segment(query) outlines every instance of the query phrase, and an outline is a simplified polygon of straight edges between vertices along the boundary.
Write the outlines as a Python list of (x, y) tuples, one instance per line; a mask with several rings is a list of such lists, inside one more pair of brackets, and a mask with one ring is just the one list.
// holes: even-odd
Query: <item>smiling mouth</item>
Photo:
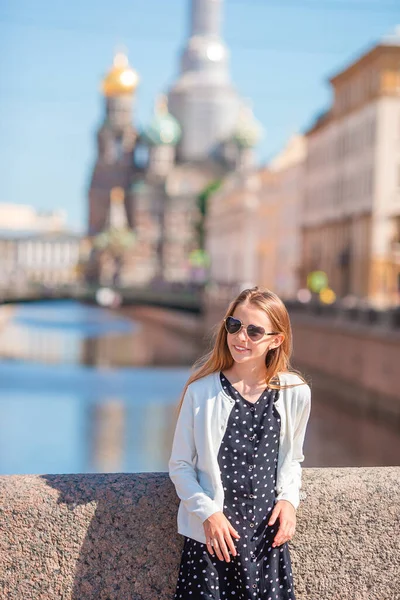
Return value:
[(250, 350), (251, 349), (239, 346), (234, 345), (233, 347), (239, 352), (243, 352), (242, 353)]

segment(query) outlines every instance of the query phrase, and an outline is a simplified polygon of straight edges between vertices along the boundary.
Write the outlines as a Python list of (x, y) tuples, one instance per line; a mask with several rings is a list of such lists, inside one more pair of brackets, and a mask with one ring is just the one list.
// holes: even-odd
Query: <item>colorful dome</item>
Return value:
[(147, 185), (145, 181), (143, 180), (134, 180), (130, 187), (130, 191), (134, 193), (143, 192), (147, 189)]
[(162, 96), (157, 103), (154, 116), (149, 125), (143, 130), (143, 136), (149, 145), (176, 145), (179, 141), (181, 137), (181, 128), (178, 122), (168, 111), (167, 100), (165, 96)]
[(233, 138), (241, 148), (250, 148), (255, 147), (260, 140), (262, 135), (262, 128), (259, 122), (255, 118), (251, 108), (248, 106), (243, 106), (240, 112), (235, 132)]
[(104, 79), (102, 83), (102, 89), (105, 96), (108, 97), (118, 96), (126, 94), (133, 94), (137, 87), (139, 80), (137, 72), (130, 67), (126, 55), (118, 52), (115, 56), (113, 66)]

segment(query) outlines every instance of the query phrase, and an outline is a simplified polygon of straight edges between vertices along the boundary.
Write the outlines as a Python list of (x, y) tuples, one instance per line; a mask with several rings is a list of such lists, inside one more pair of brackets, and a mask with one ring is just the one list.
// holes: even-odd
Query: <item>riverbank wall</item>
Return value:
[[(0, 476), (0, 597), (9, 600), (172, 600), (174, 593), (184, 537), (176, 533), (177, 495), (167, 473), (140, 473), (135, 474), (43, 475)], [(297, 511), (297, 528), (293, 540), (289, 542), (297, 600), (400, 600), (398, 569), (400, 561), (400, 485), (400, 467), (380, 468), (303, 468), (302, 500)]]

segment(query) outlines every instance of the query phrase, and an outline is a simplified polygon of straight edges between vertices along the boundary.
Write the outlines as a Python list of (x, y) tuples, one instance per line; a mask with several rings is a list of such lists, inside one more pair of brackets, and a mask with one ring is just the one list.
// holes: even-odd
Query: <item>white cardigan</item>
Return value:
[[(204, 543), (206, 542), (203, 523), (209, 516), (218, 511), (223, 512), (224, 493), (217, 456), (226, 429), (229, 416), (235, 402), (227, 393), (221, 384), (219, 372), (215, 372), (192, 383), (188, 386), (177, 421), (169, 464), (169, 476), (174, 484), (180, 501), (177, 518), (178, 533)], [(277, 466), (276, 501), (283, 499), (290, 501), (297, 510), (300, 499), (299, 492), (301, 486), (301, 463), (304, 459), (303, 450), (303, 443), (310, 410), (311, 394), (310, 387), (301, 380), (299, 376), (293, 373), (286, 372), (279, 374), (280, 385), (300, 384), (294, 387), (281, 389), (275, 405), (281, 417), (280, 440)]]

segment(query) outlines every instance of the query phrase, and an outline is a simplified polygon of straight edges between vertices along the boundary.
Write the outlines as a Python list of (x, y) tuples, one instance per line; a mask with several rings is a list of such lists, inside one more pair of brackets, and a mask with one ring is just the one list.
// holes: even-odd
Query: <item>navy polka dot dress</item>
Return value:
[(232, 538), (237, 551), (237, 556), (230, 555), (231, 562), (227, 562), (208, 552), (206, 544), (185, 536), (174, 600), (295, 600), (290, 555), (287, 543), (273, 548), (272, 543), (279, 527), (279, 518), (272, 527), (267, 524), (274, 506), (278, 450), (279, 452), (280, 416), (274, 405), (280, 391), (267, 388), (254, 403), (244, 399), (221, 372), (221, 381), (224, 388), (236, 401), (228, 420), (227, 426), (218, 454), (218, 460), (224, 491), (224, 513), (240, 535), (240, 539)]

